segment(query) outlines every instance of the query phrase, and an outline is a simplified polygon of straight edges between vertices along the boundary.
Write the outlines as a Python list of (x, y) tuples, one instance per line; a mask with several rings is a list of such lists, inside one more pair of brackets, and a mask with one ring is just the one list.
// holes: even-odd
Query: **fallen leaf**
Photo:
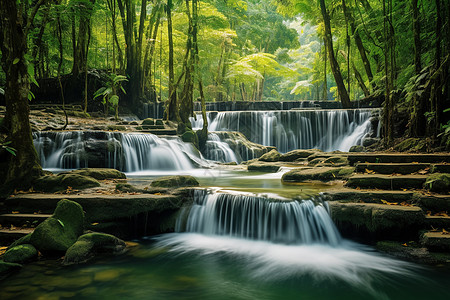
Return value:
[(408, 246), (407, 243), (405, 243), (401, 245), (407, 247)]
[(99, 224), (98, 222), (93, 222), (95, 223), (91, 223), (91, 225), (95, 226)]
[(450, 232), (449, 232), (444, 229), (442, 229), (442, 233), (443, 235), (447, 235), (450, 234)]
[(380, 201), (384, 204), (391, 205), (398, 205), (398, 202), (389, 202), (385, 200), (380, 199), (382, 200)]
[(433, 227), (433, 226), (430, 227), (433, 228), (429, 231), (434, 232), (440, 231), (438, 229)]
[(19, 211), (12, 211), (12, 214), (19, 214)]
[(426, 214), (426, 216), (431, 216), (431, 211), (427, 211)]

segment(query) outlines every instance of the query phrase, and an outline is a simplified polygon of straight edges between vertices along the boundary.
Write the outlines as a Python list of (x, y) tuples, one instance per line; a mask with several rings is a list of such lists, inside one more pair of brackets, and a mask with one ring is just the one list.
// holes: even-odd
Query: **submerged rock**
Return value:
[(19, 269), (22, 268), (22, 264), (6, 262), (0, 260), (0, 276), (5, 275), (9, 273)]
[(99, 254), (120, 254), (125, 250), (126, 246), (125, 242), (123, 240), (119, 239), (112, 235), (94, 232), (82, 235), (78, 239), (67, 251), (63, 263), (64, 265), (83, 263), (93, 258)]
[(83, 233), (84, 215), (82, 207), (78, 203), (64, 199), (59, 201), (52, 217), (49, 218), (36, 227), (30, 238), (30, 243), (36, 247), (41, 252), (63, 252), (73, 245), (79, 236)]
[(444, 173), (438, 173), (428, 176), (427, 178), (424, 185), (425, 188), (433, 192), (444, 193), (449, 193), (450, 191), (450, 174)]
[(195, 186), (199, 186), (199, 182), (192, 176), (186, 175), (178, 175), (176, 176), (167, 176), (158, 178), (153, 181), (152, 180), (151, 186), (154, 187), (162, 187), (175, 188), (182, 187)]
[(3, 258), (5, 262), (14, 263), (22, 263), (27, 262), (32, 260), (38, 256), (38, 252), (37, 250), (33, 245), (29, 244), (22, 244), (24, 245), (19, 245), (12, 247), (11, 247), (4, 253)]
[(291, 182), (300, 182), (308, 180), (318, 180), (326, 182), (329, 181), (346, 179), (353, 173), (354, 169), (353, 167), (319, 167), (315, 168), (309, 168), (295, 169), (288, 172), (283, 175), (282, 181)]
[(34, 182), (34, 189), (38, 191), (47, 192), (54, 193), (52, 192), (64, 191), (70, 187), (74, 189), (84, 189), (88, 188), (97, 187), (101, 184), (94, 178), (83, 175), (71, 173), (62, 173), (57, 175), (46, 175), (39, 178)]

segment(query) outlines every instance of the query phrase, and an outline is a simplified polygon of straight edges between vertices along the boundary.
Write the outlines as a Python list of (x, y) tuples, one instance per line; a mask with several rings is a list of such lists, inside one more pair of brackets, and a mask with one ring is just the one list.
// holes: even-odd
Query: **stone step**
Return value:
[(152, 133), (150, 134), (161, 135), (176, 135), (177, 133), (178, 132), (174, 129), (153, 129), (149, 130), (142, 130), (139, 132)]
[(9, 229), (0, 229), (0, 246), (7, 246), (9, 245), (16, 240), (28, 234), (33, 232), (34, 228), (17, 229), (19, 228), (11, 230)]
[(441, 163), (443, 164), (433, 164), (432, 167), (432, 172), (435, 173), (450, 173), (450, 164), (446, 163)]
[(414, 192), (408, 191), (388, 191), (382, 190), (378, 191), (370, 190), (358, 190), (347, 188), (343, 188), (336, 190), (331, 190), (324, 193), (331, 201), (361, 202), (372, 203), (379, 203), (383, 200), (390, 202), (410, 202), (414, 197)]
[(163, 125), (142, 125), (141, 127), (145, 130), (161, 129), (165, 129), (165, 126)]
[[(394, 174), (392, 173), (401, 174), (409, 174), (418, 172), (427, 168), (431, 169), (431, 165), (428, 163), (355, 163), (355, 172), (364, 173), (368, 171), (372, 171), (376, 173), (383, 174)], [(428, 171), (431, 172), (431, 170)]]
[(13, 226), (19, 227), (25, 225), (33, 225), (35, 226), (39, 224), (46, 219), (52, 215), (49, 214), (4, 214), (0, 215), (0, 223), (4, 226), (15, 225)]
[(348, 153), (348, 160), (352, 165), (358, 162), (365, 163), (363, 162), (374, 163), (411, 163), (415, 162), (422, 163), (440, 163), (444, 162), (446, 163), (450, 163), (450, 154), (415, 154), (393, 153)]
[(422, 189), (427, 177), (426, 175), (406, 175), (396, 176), (377, 174), (365, 174), (361, 175), (357, 174), (359, 175), (354, 175), (349, 178), (346, 186), (354, 188), (371, 189), (384, 189), (389, 190), (412, 189), (410, 188), (418, 189)]
[(428, 231), (423, 234), (421, 238), (421, 242), (423, 246), (427, 247), (429, 250), (434, 251), (439, 251), (450, 252), (450, 233), (445, 233), (442, 231)]
[(428, 228), (432, 227), (438, 229), (445, 229), (449, 231), (450, 231), (450, 217), (438, 216), (426, 216), (425, 221), (426, 225), (429, 226)]
[(450, 195), (427, 195), (429, 194), (423, 195), (423, 194), (416, 197), (415, 203), (421, 207), (426, 211), (440, 212), (445, 211), (450, 212)]

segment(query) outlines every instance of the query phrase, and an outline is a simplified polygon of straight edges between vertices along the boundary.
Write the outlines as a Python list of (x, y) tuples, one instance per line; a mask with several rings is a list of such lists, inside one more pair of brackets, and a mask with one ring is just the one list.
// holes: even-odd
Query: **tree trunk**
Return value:
[(89, 0), (89, 2), (79, 3), (80, 11), (80, 19), (79, 23), (78, 36), (76, 39), (74, 52), (73, 61), (72, 73), (74, 77), (78, 77), (78, 75), (86, 72), (87, 66), (87, 43), (88, 37), (90, 33), (90, 21), (93, 11), (93, 5), (95, 4), (95, 0)]
[(6, 87), (5, 91), (6, 109), (5, 123), (8, 130), (8, 138), (12, 141), (11, 145), (16, 151), (16, 156), (11, 155), (3, 187), (3, 192), (8, 192), (18, 187), (29, 187), (34, 179), (42, 175), (42, 171), (36, 151), (34, 147), (29, 120), (29, 111), (28, 98), (30, 86), (25, 55), (27, 51), (27, 37), (28, 27), (24, 29), (22, 15), (16, 5), (17, 1), (2, 1), (0, 8), (0, 48), (2, 52), (2, 56), (1, 61), (3, 70), (6, 75)]
[(320, 0), (321, 12), (324, 20), (325, 30), (325, 41), (327, 45), (328, 54), (332, 71), (335, 79), (338, 91), (342, 104), (343, 108), (351, 108), (351, 104), (342, 76), (339, 66), (334, 54), (331, 30), (330, 18), (326, 8), (324, 0)]
[(172, 24), (171, 12), (172, 4), (172, 0), (167, 0), (167, 10), (168, 32), (169, 54), (169, 70), (168, 99), (168, 103), (166, 108), (168, 120), (179, 121), (179, 114), (177, 102), (177, 96), (176, 91), (174, 88), (174, 66), (173, 47)]

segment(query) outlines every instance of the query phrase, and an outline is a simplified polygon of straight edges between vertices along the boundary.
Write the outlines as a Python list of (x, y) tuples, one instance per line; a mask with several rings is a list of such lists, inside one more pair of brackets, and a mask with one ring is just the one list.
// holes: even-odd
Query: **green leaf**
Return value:
[(13, 61), (13, 65), (17, 64), (20, 60), (19, 58), (15, 58)]
[(57, 220), (63, 228), (65, 227), (64, 223), (60, 220), (58, 218)]
[(109, 98), (109, 101), (113, 106), (117, 106), (119, 102), (119, 97), (117, 95), (113, 95)]
[(5, 150), (12, 154), (12, 155), (16, 156), (16, 150), (14, 148), (10, 147), (5, 147)]
[(0, 94), (4, 95), (5, 94), (5, 90), (1, 88), (0, 89)]

